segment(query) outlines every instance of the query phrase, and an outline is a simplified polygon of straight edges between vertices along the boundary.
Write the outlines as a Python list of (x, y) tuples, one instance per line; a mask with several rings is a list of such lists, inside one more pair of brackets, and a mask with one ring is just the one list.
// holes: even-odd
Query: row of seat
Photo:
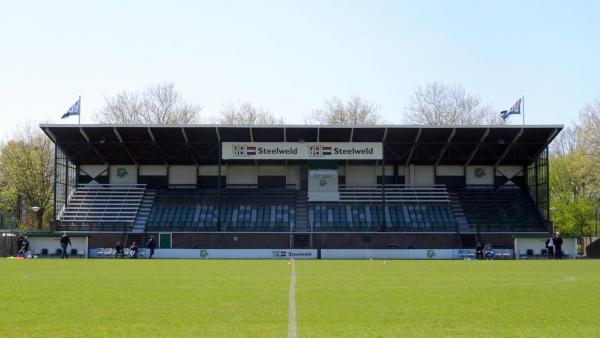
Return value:
[[(308, 208), (308, 220), (310, 227), (317, 231), (324, 231), (361, 229), (366, 230), (382, 227), (397, 230), (433, 231), (452, 230), (456, 229), (456, 222), (449, 205), (387, 205), (316, 205), (310, 204)], [(295, 210), (293, 206), (280, 204), (274, 205), (255, 204), (249, 205), (222, 205), (220, 211), (218, 205), (194, 204), (160, 204), (154, 206), (148, 220), (147, 226), (148, 230), (186, 229), (190, 230), (194, 229), (199, 231), (215, 229), (219, 226), (223, 229), (233, 230), (242, 229), (267, 230), (286, 230), (295, 225)]]
[(456, 221), (449, 205), (390, 205), (386, 206), (380, 205), (310, 205), (309, 210), (309, 222), (311, 226), (318, 230), (376, 229), (384, 227), (389, 230), (440, 231), (452, 231), (456, 229)]
[[(349, 203), (316, 204), (299, 204), (299, 192), (282, 190), (225, 190), (221, 192), (220, 209), (215, 190), (165, 190), (157, 192), (146, 223), (147, 230), (179, 230), (200, 231), (204, 230), (243, 229), (274, 231), (286, 230), (296, 226), (296, 205), (300, 206), (302, 223), (317, 231), (336, 231), (385, 228), (389, 230), (408, 231), (456, 231), (457, 223), (450, 203), (435, 202), (440, 197), (448, 196), (446, 188), (434, 187), (428, 190), (389, 187), (391, 195), (395, 190), (418, 195), (421, 191), (430, 196), (438, 196), (425, 203), (416, 203), (410, 200), (384, 205), (380, 203), (364, 201)], [(479, 231), (537, 231), (544, 228), (542, 220), (533, 201), (526, 192), (518, 189), (462, 189), (457, 192), (458, 200), (469, 223), (476, 226)], [(145, 192), (145, 185), (121, 186), (99, 185), (95, 186), (80, 186), (73, 193), (66, 208), (62, 211), (61, 220), (62, 225), (82, 227), (86, 224), (107, 225), (106, 230), (118, 224), (134, 224)], [(368, 195), (374, 193), (368, 189), (359, 189)]]
[(545, 226), (535, 204), (525, 190), (517, 189), (460, 189), (457, 193), (465, 215), (470, 224), (476, 225), (478, 230), (483, 232), (496, 231), (545, 231)]
[(278, 204), (268, 205), (264, 204), (254, 205), (222, 205), (219, 210), (218, 205), (194, 204), (158, 204), (153, 208), (147, 223), (147, 230), (183, 229), (200, 231), (214, 229), (218, 227), (231, 230), (242, 229), (267, 230), (286, 230), (292, 225), (295, 217), (295, 209), (291, 206)]
[(136, 217), (146, 189), (145, 185), (109, 185), (89, 184), (79, 186), (75, 189), (70, 197), (67, 205), (62, 212), (60, 218), (61, 223), (65, 226), (71, 226), (88, 223), (133, 223)]

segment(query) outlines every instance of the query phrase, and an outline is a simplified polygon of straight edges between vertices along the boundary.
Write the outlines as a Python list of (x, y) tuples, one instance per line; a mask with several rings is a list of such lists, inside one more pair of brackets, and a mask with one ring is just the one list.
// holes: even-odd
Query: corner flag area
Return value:
[(600, 311), (597, 287), (600, 282), (600, 260), (558, 261), (401, 261), (365, 260), (347, 261), (337, 260), (309, 261), (259, 260), (5, 260), (0, 261), (2, 323), (0, 333), (1, 337), (116, 336), (288, 337), (473, 336), (546, 336), (549, 330), (556, 336), (596, 336)]

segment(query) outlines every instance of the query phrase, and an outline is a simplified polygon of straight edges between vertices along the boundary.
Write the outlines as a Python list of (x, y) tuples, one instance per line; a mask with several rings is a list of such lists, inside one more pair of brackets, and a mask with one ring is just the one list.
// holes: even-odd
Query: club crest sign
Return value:
[(303, 143), (297, 142), (274, 142), (272, 143), (264, 142), (242, 143), (230, 142), (222, 142), (222, 159), (251, 159), (255, 160), (266, 159), (270, 160), (301, 159), (307, 160), (314, 159), (349, 160), (353, 159), (376, 160), (382, 159), (383, 153), (382, 143), (370, 143), (366, 142), (348, 143), (319, 143), (307, 142)]
[(117, 168), (116, 174), (118, 178), (123, 178), (128, 175), (128, 172), (126, 168), (120, 167), (122, 168)]
[(485, 176), (486, 174), (484, 169), (482, 168), (476, 168), (474, 172), (474, 175), (479, 178), (481, 178)]

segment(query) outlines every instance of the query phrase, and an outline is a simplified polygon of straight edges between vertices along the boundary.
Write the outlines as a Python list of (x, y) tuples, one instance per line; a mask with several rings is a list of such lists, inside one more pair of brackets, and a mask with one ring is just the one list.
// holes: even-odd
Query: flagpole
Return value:
[(522, 123), (524, 126), (525, 122), (525, 110), (524, 95), (522, 95)]
[(79, 107), (78, 122), (79, 126), (81, 123), (81, 94), (79, 97)]

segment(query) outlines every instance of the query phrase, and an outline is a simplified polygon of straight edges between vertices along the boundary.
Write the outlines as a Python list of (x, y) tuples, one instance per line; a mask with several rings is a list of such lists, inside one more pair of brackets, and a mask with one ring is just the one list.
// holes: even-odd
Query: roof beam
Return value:
[[(350, 134), (348, 143), (349, 142), (353, 142), (354, 128), (355, 127), (351, 127), (351, 131)], [(347, 168), (349, 161), (347, 158), (345, 161), (345, 165)]]
[(419, 128), (416, 135), (412, 146), (406, 161), (405, 165), (409, 165), (412, 159), (415, 149), (416, 151), (417, 144), (421, 136), (422, 132), (422, 128)]
[(116, 127), (114, 127), (113, 130), (114, 133), (118, 139), (120, 143), (124, 143), (122, 136), (121, 136)]
[(82, 127), (79, 127), (79, 131), (86, 141), (91, 148), (98, 157), (102, 158), (104, 157), (98, 150), (91, 141), (89, 137)]
[(524, 131), (524, 128), (521, 128), (513, 138), (511, 142), (509, 143), (507, 147), (498, 159), (495, 164), (495, 166), (498, 166), (504, 159), (508, 153), (509, 153), (513, 146), (518, 140), (522, 135)]
[[(249, 127), (249, 133), (251, 142), (254, 143), (254, 139), (252, 127)], [(255, 158), (254, 163), (256, 168), (258, 166), (258, 162)], [(258, 167), (256, 170), (258, 171)], [(258, 173), (257, 171), (257, 175), (258, 177)]]
[(185, 131), (185, 130), (182, 126), (181, 131), (181, 132), (186, 144), (190, 144), (189, 139), (186, 132)]
[(116, 127), (114, 127), (113, 130), (114, 133), (125, 150), (125, 151), (131, 160), (134, 164), (137, 164), (137, 162), (134, 157), (132, 153), (123, 140), (122, 136), (121, 136)]
[(557, 128), (555, 128), (546, 139), (546, 146), (538, 151), (536, 152), (535, 157), (536, 158), (547, 148), (550, 142), (551, 142), (561, 129)]
[(472, 161), (476, 154), (478, 152), (482, 145), (485, 140), (489, 134), (490, 132), (490, 128), (486, 128), (483, 134), (480, 139), (475, 148), (471, 153), (468, 158), (466, 164), (465, 162), (465, 167), (469, 165)]
[(156, 143), (156, 140), (154, 135), (153, 132), (152, 132), (150, 127), (148, 127), (147, 130), (147, 132), (151, 139), (153, 143)]
[(450, 144), (456, 132), (456, 128), (453, 128), (442, 149), (436, 160), (435, 165), (436, 168), (439, 164)]
[(52, 131), (47, 127), (44, 128), (44, 129), (46, 133), (51, 139), (56, 145), (57, 140), (56, 137)]
[[(150, 127), (148, 127), (147, 130), (147, 132), (151, 139), (156, 149), (160, 150), (167, 159), (171, 159), (170, 158), (169, 154), (165, 151), (164, 150), (156, 141), (155, 135), (153, 133)], [(168, 165), (168, 161), (164, 160), (165, 165)]]
[(555, 128), (553, 131), (548, 137), (546, 141), (548, 143), (550, 143), (554, 138), (559, 131), (559, 128)]
[(90, 139), (86, 132), (84, 131), (82, 127), (80, 127), (79, 130), (80, 134), (83, 136), (86, 141), (86, 142), (90, 143)]
[(189, 139), (184, 127), (181, 127), (181, 132), (187, 147), (187, 150), (191, 155), (193, 159), (194, 164), (197, 166), (198, 166), (198, 164), (195, 157), (195, 153), (190, 144)]

